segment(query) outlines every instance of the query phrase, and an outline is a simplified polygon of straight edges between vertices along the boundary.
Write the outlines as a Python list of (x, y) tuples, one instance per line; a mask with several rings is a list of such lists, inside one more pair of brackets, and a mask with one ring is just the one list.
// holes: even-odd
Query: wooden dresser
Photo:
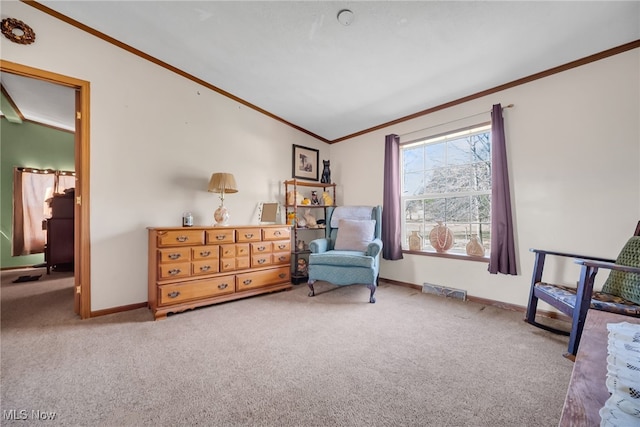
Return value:
[(164, 318), (169, 313), (175, 313), (198, 307), (291, 288), (291, 252), (290, 227), (283, 225), (261, 225), (257, 226), (148, 228), (149, 238), (148, 283), (148, 302), (155, 319)]

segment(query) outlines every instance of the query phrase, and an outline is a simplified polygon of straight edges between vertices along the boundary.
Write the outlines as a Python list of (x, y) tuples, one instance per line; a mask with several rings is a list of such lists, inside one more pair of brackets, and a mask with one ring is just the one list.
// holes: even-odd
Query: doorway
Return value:
[(89, 129), (89, 82), (7, 61), (0, 60), (0, 71), (45, 81), (75, 89), (75, 133), (74, 158), (76, 177), (74, 212), (74, 310), (83, 320), (91, 317), (90, 255), (89, 204), (89, 166)]

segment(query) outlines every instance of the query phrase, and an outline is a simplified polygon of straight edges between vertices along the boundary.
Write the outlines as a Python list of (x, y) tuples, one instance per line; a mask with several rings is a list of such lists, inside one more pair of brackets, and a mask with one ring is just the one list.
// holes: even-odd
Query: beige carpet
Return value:
[[(338, 287), (319, 282), (316, 297), (308, 298), (306, 285), (295, 286), (293, 290), (202, 308), (154, 322), (148, 310), (142, 309), (81, 321), (73, 315), (72, 280), (64, 273), (55, 273), (36, 282), (10, 283), (12, 279), (27, 272), (2, 272), (1, 317), (1, 425), (138, 426), (552, 426), (557, 425), (573, 364), (561, 356), (568, 340), (523, 323), (523, 314), (426, 294), (411, 289), (384, 284), (377, 290), (377, 304), (368, 304), (368, 291), (364, 286)], [(55, 412), (54, 421), (36, 421), (32, 411)], [(26, 420), (7, 420), (13, 415), (26, 414)]]

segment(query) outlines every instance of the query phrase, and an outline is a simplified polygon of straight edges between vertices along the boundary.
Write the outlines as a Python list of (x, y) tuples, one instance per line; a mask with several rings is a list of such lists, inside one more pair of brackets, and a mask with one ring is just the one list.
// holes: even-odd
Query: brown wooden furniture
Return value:
[[(608, 294), (604, 292), (594, 292), (593, 288), (596, 275), (600, 269), (635, 274), (637, 278), (640, 273), (640, 268), (626, 265), (618, 264), (616, 260), (569, 253), (565, 253), (538, 249), (529, 249), (536, 254), (527, 309), (525, 319), (530, 324), (549, 331), (569, 336), (568, 350), (565, 356), (569, 358), (574, 358), (579, 346), (587, 312), (591, 308), (596, 308), (605, 311), (640, 317), (640, 305), (616, 295)], [(574, 258), (574, 262), (581, 265), (580, 277), (576, 288), (543, 282), (543, 274), (546, 256)], [(572, 319), (571, 329), (570, 333), (538, 322), (536, 316), (538, 300), (542, 300), (568, 316)], [(640, 236), (640, 220), (634, 232), (634, 236)]]
[(148, 228), (149, 259), (148, 264), (148, 302), (155, 319), (164, 318), (169, 313), (175, 313), (198, 307), (291, 288), (290, 260), (291, 256), (291, 229), (285, 225), (261, 225), (257, 226), (214, 227), (190, 227)]
[(50, 202), (51, 212), (51, 218), (46, 219), (44, 226), (46, 229), (47, 238), (45, 246), (45, 261), (47, 274), (49, 274), (52, 267), (58, 266), (63, 264), (73, 265), (74, 259), (74, 188), (68, 190), (63, 194), (56, 194)]
[(610, 395), (605, 384), (607, 372), (607, 349), (608, 337), (607, 324), (623, 322), (640, 324), (640, 319), (598, 310), (590, 309), (587, 314), (580, 345), (575, 361), (559, 425), (560, 427), (579, 426), (599, 426), (601, 421), (599, 411), (605, 404)]

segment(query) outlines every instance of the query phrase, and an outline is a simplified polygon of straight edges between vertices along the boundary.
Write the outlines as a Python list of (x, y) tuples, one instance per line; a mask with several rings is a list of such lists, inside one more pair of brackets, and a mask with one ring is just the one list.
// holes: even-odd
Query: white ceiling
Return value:
[[(169, 64), (317, 136), (331, 141), (594, 54), (640, 39), (640, 1), (408, 1), (76, 1), (46, 0), (39, 3)], [(352, 25), (344, 26), (337, 21), (338, 11), (347, 8), (354, 12)]]

